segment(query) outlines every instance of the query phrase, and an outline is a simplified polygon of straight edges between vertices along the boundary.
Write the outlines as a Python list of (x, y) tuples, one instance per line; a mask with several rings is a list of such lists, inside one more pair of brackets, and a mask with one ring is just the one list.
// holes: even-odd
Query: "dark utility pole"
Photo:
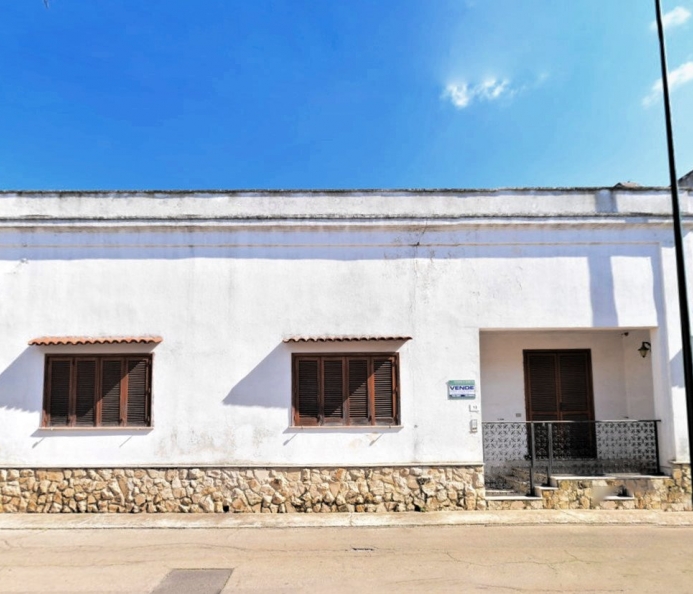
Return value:
[(665, 113), (669, 168), (674, 230), (677, 278), (682, 338), (682, 349), (685, 385), (689, 450), (689, 461), (693, 461), (693, 358), (691, 346), (691, 334), (687, 287), (682, 225), (677, 181), (668, 81), (668, 71), (667, 67), (665, 43), (660, 0), (655, 0), (662, 78), (663, 98)]

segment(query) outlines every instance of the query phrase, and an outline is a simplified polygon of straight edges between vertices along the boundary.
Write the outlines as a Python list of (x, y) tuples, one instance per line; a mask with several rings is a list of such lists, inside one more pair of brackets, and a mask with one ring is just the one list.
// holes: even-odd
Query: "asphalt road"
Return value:
[[(184, 528), (152, 529), (102, 529), (0, 530), (0, 592), (65, 593), (88, 592), (151, 593), (188, 591), (197, 594), (253, 592), (502, 592), (611, 592), (693, 592), (693, 526), (629, 526), (531, 525), (517, 526), (449, 525), (435, 526), (196, 529)], [(210, 573), (170, 571), (204, 568), (222, 570)]]

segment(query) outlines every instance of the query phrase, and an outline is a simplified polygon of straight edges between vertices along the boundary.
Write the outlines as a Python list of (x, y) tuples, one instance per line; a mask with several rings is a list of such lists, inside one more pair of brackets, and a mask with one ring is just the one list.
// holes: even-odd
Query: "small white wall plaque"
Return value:
[(476, 393), (475, 380), (451, 380), (447, 382), (448, 392), (448, 399), (472, 399), (476, 398)]

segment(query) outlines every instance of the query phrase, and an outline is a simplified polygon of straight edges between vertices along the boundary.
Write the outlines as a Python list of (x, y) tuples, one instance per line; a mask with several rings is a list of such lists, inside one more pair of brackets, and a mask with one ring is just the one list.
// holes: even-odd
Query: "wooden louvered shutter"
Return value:
[(42, 424), (46, 426), (98, 427), (149, 426), (151, 421), (151, 356), (144, 355), (120, 356), (95, 356), (47, 357), (44, 384), (44, 412)]
[(74, 425), (80, 427), (90, 427), (95, 425), (95, 412), (97, 377), (97, 364), (96, 359), (85, 359), (77, 358), (75, 364), (75, 404)]
[(347, 363), (348, 371), (348, 397), (349, 423), (353, 425), (369, 424), (369, 402), (368, 391), (369, 363), (368, 359), (353, 358), (349, 358)]
[(297, 359), (295, 363), (295, 400), (294, 404), (296, 417), (294, 422), (298, 425), (317, 425), (320, 419), (319, 400), (319, 363), (318, 359)]
[(589, 350), (560, 350), (556, 351), (524, 351), (528, 420), (538, 421), (553, 420), (593, 420), (593, 414), (591, 376), (591, 359)]
[(528, 421), (552, 420), (558, 419), (558, 391), (556, 361), (556, 355), (552, 353), (537, 353), (525, 352), (525, 375), (528, 400)]
[(398, 364), (397, 354), (382, 354), (293, 355), (293, 425), (351, 425), (355, 426), (374, 425), (391, 425), (399, 423)]
[(396, 388), (395, 367), (391, 358), (383, 359), (374, 358), (373, 363), (373, 390), (374, 408), (376, 424), (386, 424), (390, 425), (395, 423), (396, 416), (396, 411), (395, 392)]
[(560, 386), (560, 401), (561, 419), (566, 420), (591, 420), (591, 403), (590, 360), (588, 352), (574, 352), (572, 353), (558, 353), (559, 380)]
[(69, 408), (71, 381), (72, 360), (52, 358), (48, 360), (48, 371), (47, 402), (46, 411), (48, 415), (48, 426), (64, 426), (68, 425), (69, 419)]
[(323, 399), (324, 407), (323, 422), (326, 424), (344, 424), (344, 374), (343, 370), (344, 366), (344, 358), (338, 359), (327, 359), (323, 360)]
[(145, 358), (127, 358), (127, 419), (126, 424), (129, 426), (147, 426), (149, 423), (149, 412), (148, 408), (149, 398), (149, 360)]
[(120, 426), (121, 422), (121, 383), (123, 376), (123, 365), (124, 361), (120, 358), (113, 359), (109, 358), (101, 361), (100, 419), (100, 426)]

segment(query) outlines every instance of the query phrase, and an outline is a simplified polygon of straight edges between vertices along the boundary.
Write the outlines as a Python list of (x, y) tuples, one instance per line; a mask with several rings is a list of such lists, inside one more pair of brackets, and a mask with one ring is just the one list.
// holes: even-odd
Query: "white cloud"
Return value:
[[(664, 29), (666, 29), (682, 25), (691, 17), (691, 12), (683, 6), (678, 6), (663, 15), (662, 20)], [(657, 30), (657, 22), (653, 21), (651, 24), (651, 29), (655, 31)]]
[[(674, 70), (669, 72), (669, 88), (670, 92), (692, 81), (693, 81), (693, 61), (688, 61), (683, 64)], [(642, 99), (642, 103), (644, 107), (649, 107), (655, 103), (662, 95), (663, 86), (661, 79), (652, 85), (650, 93)]]
[(474, 101), (494, 101), (504, 96), (512, 96), (515, 92), (510, 87), (509, 81), (505, 79), (501, 80), (490, 78), (475, 86), (471, 86), (466, 83), (450, 83), (445, 89), (441, 97), (450, 100), (453, 105), (458, 109), (463, 109), (467, 107)]
[(693, 61), (690, 61), (683, 64), (673, 71), (669, 73), (669, 81), (670, 91), (684, 84), (693, 80)]
[(467, 84), (449, 84), (443, 92), (442, 97), (443, 98), (449, 99), (456, 108), (461, 109), (467, 107), (471, 101), (472, 97), (469, 88)]
[(481, 83), (477, 88), (478, 90), (478, 96), (490, 101), (498, 98), (502, 95), (508, 92), (509, 81), (505, 80), (498, 81), (495, 79), (489, 79)]

